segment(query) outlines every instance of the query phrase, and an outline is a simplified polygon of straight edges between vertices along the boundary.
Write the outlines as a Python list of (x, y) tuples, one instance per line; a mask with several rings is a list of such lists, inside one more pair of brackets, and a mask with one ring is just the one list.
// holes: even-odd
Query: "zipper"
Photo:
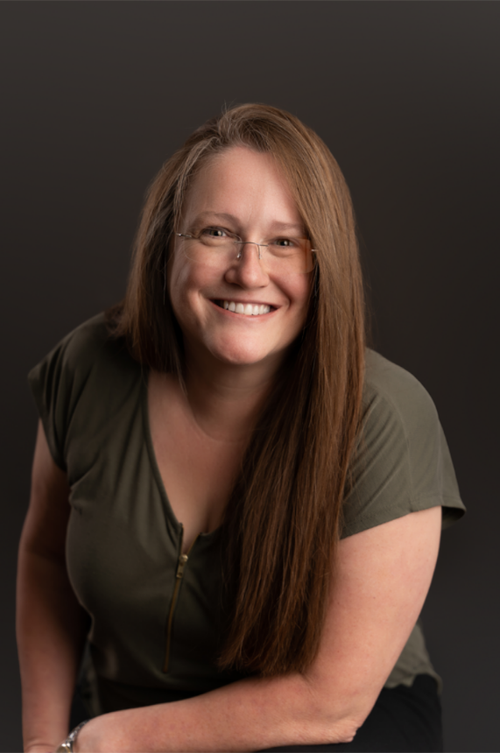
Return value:
[[(176, 576), (175, 585), (168, 617), (167, 624), (166, 646), (163, 670), (164, 674), (168, 672), (171, 645), (171, 641), (173, 621), (176, 604), (184, 572), (184, 570), (193, 547), (198, 537), (198, 535), (192, 543), (187, 553), (179, 555), (177, 563)], [(180, 550), (182, 551), (183, 537), (183, 528), (181, 524)]]

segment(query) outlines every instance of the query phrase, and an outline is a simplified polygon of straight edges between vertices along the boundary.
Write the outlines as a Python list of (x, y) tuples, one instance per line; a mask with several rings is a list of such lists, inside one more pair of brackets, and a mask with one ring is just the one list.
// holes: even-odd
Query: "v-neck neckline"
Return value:
[[(159, 467), (157, 460), (152, 438), (149, 410), (148, 395), (148, 386), (150, 373), (150, 369), (146, 367), (142, 367), (141, 372), (140, 386), (141, 394), (141, 406), (143, 417), (142, 423), (144, 440), (147, 448), (150, 464), (155, 481), (169, 518), (176, 530), (178, 536), (181, 536), (183, 531), (183, 525), (178, 519), (171, 505)], [(221, 530), (221, 525), (209, 532), (200, 532), (197, 536), (197, 540), (218, 536)]]

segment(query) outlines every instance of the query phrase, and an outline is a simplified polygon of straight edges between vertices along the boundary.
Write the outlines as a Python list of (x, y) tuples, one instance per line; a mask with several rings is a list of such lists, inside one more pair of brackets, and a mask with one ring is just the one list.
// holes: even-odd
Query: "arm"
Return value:
[(22, 689), (23, 711), (23, 738), (26, 751), (53, 751), (68, 733), (69, 713), (84, 637), (83, 612), (72, 591), (66, 571), (65, 558), (65, 537), (70, 508), (68, 502), (69, 490), (65, 474), (56, 465), (51, 457), (43, 429), (40, 422), (36, 443), (33, 467), (30, 503), (20, 542), (18, 566), (17, 599), (17, 633)]
[(96, 718), (83, 728), (76, 745), (78, 753), (94, 751), (247, 751), (276, 746), (349, 742), (370, 712), (418, 617), (430, 585), (438, 553), (441, 523), (441, 508), (437, 507), (411, 514), (352, 536), (340, 542), (334, 581), (319, 653), (306, 675), (293, 674), (269, 679), (249, 678), (188, 700), (107, 714)]

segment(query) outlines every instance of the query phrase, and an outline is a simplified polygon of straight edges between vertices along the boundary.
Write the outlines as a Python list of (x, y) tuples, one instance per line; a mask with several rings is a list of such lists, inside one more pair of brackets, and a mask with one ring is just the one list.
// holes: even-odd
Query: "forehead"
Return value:
[(258, 215), (265, 219), (286, 222), (301, 222), (297, 206), (284, 173), (271, 154), (257, 152), (245, 147), (232, 147), (210, 157), (202, 166), (193, 179), (184, 201), (182, 215), (187, 220), (193, 220), (196, 215), (211, 212), (239, 216), (243, 220), (253, 218)]

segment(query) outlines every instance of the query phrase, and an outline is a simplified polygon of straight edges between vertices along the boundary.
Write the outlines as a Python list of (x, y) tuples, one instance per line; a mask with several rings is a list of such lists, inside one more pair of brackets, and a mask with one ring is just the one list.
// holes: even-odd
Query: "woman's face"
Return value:
[[(170, 293), (173, 309), (184, 336), (186, 355), (203, 355), (233, 365), (268, 364), (272, 370), (280, 363), (286, 350), (299, 334), (305, 322), (311, 278), (311, 274), (298, 272), (286, 273), (271, 271), (264, 259), (259, 260), (258, 247), (252, 244), (242, 246), (239, 260), (236, 252), (227, 256), (196, 242), (176, 237), (170, 272)], [(209, 159), (195, 178), (184, 202), (181, 225), (175, 231), (188, 234), (210, 227), (210, 234), (221, 234), (218, 229), (235, 234), (243, 240), (261, 242), (276, 238), (305, 237), (305, 228), (283, 176), (270, 155), (255, 152), (245, 147), (233, 147)]]

